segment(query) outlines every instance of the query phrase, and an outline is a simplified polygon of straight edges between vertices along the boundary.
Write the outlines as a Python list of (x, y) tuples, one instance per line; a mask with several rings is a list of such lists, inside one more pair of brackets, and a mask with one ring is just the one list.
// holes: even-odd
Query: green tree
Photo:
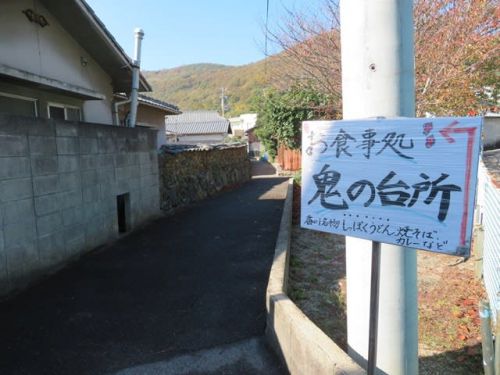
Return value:
[(275, 89), (267, 89), (255, 94), (253, 100), (253, 108), (258, 114), (256, 134), (264, 145), (270, 156), (274, 158), (277, 153), (278, 146), (282, 144), (291, 149), (300, 149), (301, 143), (301, 121), (320, 119), (328, 118), (331, 119), (336, 117), (336, 113), (333, 108), (338, 108), (334, 104), (331, 96), (311, 90), (300, 88), (297, 86), (293, 86), (285, 91), (279, 91)]

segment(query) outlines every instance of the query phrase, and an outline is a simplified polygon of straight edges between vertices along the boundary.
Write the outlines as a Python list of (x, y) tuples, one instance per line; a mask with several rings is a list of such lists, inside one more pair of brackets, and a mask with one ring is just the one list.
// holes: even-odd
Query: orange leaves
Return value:
[(486, 0), (482, 1), (462, 0), (449, 1), (441, 0), (415, 0), (414, 14), (416, 27), (415, 38), (417, 113), (431, 112), (438, 115), (463, 115), (472, 110), (481, 111), (484, 104), (484, 98), (480, 99), (478, 95), (486, 85), (492, 69), (488, 65), (493, 57), (499, 53), (497, 38), (498, 32), (498, 20), (496, 14), (499, 8), (499, 0)]
[[(421, 116), (427, 112), (437, 115), (465, 115), (470, 112), (479, 113), (489, 108), (492, 104), (496, 105), (495, 98), (488, 97), (484, 88), (494, 85), (498, 88), (498, 80), (494, 74), (498, 69), (498, 57), (500, 53), (499, 32), (500, 0), (414, 0), (415, 53), (415, 76), (417, 108), (417, 116)], [(336, 105), (340, 106), (341, 81), (340, 64), (340, 33), (337, 4), (336, 0), (323, 0), (325, 11), (307, 14), (289, 10), (288, 16), (275, 32), (271, 32), (271, 40), (284, 51), (276, 56), (281, 62), (273, 72), (272, 83), (282, 88), (291, 84), (304, 85), (339, 99)]]

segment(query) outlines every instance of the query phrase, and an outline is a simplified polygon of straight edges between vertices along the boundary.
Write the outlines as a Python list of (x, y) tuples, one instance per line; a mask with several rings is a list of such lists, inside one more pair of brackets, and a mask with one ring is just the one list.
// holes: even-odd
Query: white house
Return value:
[(247, 113), (245, 114), (241, 114), (240, 116), (231, 118), (229, 119), (234, 136), (244, 137), (245, 133), (256, 126), (257, 117), (257, 113)]
[[(25, 287), (42, 276), (58, 269), (68, 262), (158, 216), (160, 212), (157, 143), (156, 133), (143, 127), (160, 129), (164, 137), (164, 115), (179, 112), (177, 107), (140, 95), (135, 128), (111, 125), (124, 125), (128, 116), (133, 63), (84, 0), (0, 0), (0, 296)], [(151, 91), (149, 84), (140, 75), (138, 91)]]
[[(127, 55), (84, 0), (1, 0), (0, 5), (0, 83), (0, 112), (36, 117), (62, 119), (104, 124), (116, 123), (114, 112), (115, 93), (127, 94), (131, 91), (132, 70), (132, 61)], [(151, 91), (151, 87), (141, 74), (139, 81), (139, 91)], [(178, 113), (178, 109), (165, 103), (163, 115)], [(143, 102), (146, 107), (151, 107), (149, 101)]]

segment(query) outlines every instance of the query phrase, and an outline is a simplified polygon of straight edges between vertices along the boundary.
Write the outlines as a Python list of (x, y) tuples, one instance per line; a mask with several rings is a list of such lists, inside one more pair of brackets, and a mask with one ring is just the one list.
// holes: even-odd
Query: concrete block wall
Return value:
[(0, 296), (22, 288), (47, 273), (90, 250), (118, 237), (117, 194), (129, 194), (127, 218), (128, 230), (149, 219), (159, 215), (159, 195), (158, 162), (156, 147), (156, 131), (138, 128), (133, 129), (113, 126), (27, 118), (0, 114)]

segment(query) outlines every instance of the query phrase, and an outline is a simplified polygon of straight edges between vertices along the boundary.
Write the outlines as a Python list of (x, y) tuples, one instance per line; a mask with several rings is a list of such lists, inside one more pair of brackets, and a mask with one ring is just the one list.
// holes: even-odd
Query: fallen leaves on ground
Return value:
[[(482, 373), (482, 362), (480, 328), (480, 320), (478, 312), (479, 301), (485, 298), (485, 292), (481, 282), (475, 278), (474, 269), (476, 261), (474, 257), (465, 262), (456, 257), (428, 252), (418, 251), (419, 352), (419, 373), (425, 375), (445, 374), (466, 375)], [(347, 342), (345, 300), (345, 252), (344, 237), (299, 228), (300, 212), (300, 187), (295, 187), (293, 213), (294, 225), (292, 237), (289, 290), (289, 295), (309, 318), (342, 348), (346, 350)]]

